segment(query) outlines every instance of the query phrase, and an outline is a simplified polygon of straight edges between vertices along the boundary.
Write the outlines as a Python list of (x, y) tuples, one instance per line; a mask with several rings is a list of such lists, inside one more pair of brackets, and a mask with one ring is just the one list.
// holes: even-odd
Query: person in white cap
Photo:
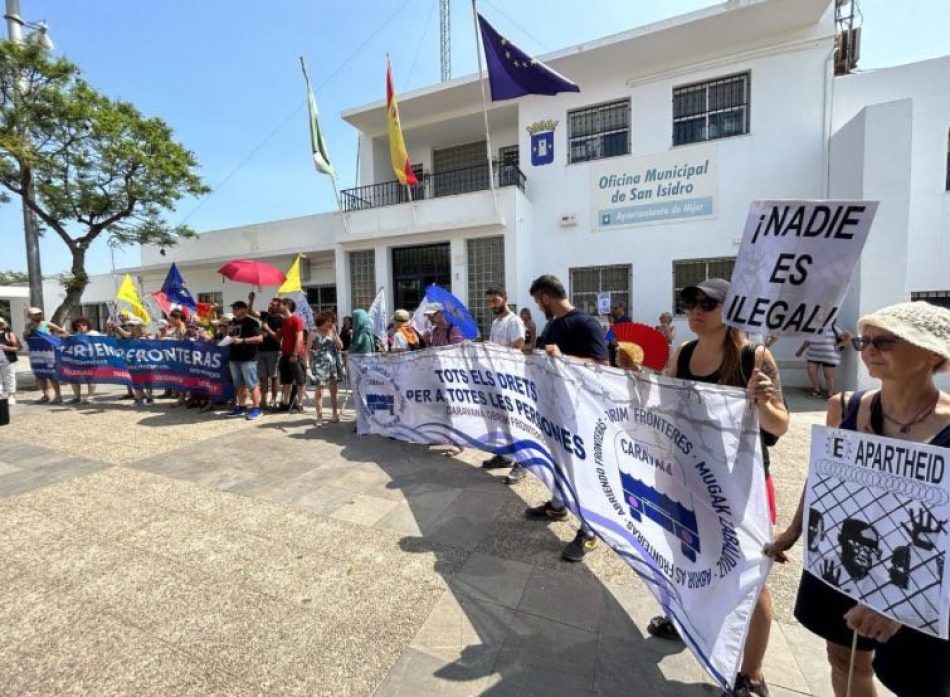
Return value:
[[(59, 326), (45, 320), (43, 310), (36, 307), (29, 307), (26, 313), (28, 320), (24, 333), (24, 339), (28, 338), (35, 333), (40, 335), (65, 334), (64, 330)], [(42, 396), (37, 402), (44, 403), (62, 404), (63, 400), (61, 394), (59, 382), (54, 379), (37, 378), (37, 382), (42, 392)], [(54, 392), (54, 397), (50, 398), (50, 390)]]
[(458, 327), (447, 316), (441, 303), (436, 302), (429, 304), (424, 314), (432, 322), (433, 326), (426, 338), (427, 345), (435, 347), (461, 343), (465, 340)]
[[(936, 387), (935, 374), (950, 371), (950, 310), (921, 302), (908, 302), (887, 307), (859, 319), (857, 336), (852, 341), (871, 377), (880, 380), (880, 389), (837, 394), (827, 401), (826, 425), (950, 449), (950, 396)], [(950, 642), (907, 627), (859, 603), (806, 572), (802, 574), (794, 614), (803, 626), (825, 639), (835, 697), (844, 697), (849, 687), (852, 697), (875, 696), (874, 676), (899, 697), (911, 696), (946, 697), (950, 694)], [(797, 511), (789, 527), (778, 535), (764, 551), (779, 562), (788, 561), (787, 551), (795, 544), (803, 528), (804, 491)], [(856, 651), (851, 655), (854, 632), (858, 635)], [(942, 529), (946, 521), (934, 521), (934, 525)], [(930, 571), (935, 577), (942, 565)], [(853, 676), (848, 679), (853, 660)]]
[(393, 322), (394, 328), (390, 350), (396, 352), (415, 350), (425, 347), (425, 342), (417, 330), (411, 324), (411, 315), (406, 309), (397, 309), (393, 316)]
[(21, 344), (5, 319), (0, 316), (0, 392), (7, 396), (10, 405), (15, 404), (16, 384), (16, 368), (15, 364), (18, 360), (18, 352), (21, 348)]

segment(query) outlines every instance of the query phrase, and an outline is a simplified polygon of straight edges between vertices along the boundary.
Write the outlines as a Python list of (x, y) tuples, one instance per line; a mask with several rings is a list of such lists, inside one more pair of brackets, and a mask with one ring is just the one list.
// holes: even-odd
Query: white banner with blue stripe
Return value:
[(350, 356), (360, 435), (377, 434), (417, 443), (460, 445), (512, 456), (534, 473), (630, 565), (673, 619), (690, 649), (713, 678), (725, 688), (736, 674), (752, 610), (771, 566), (760, 550), (772, 538), (756, 415), (742, 390), (629, 373), (620, 370), (537, 353), (531, 355), (491, 345), (466, 343), (455, 346), (412, 352)]

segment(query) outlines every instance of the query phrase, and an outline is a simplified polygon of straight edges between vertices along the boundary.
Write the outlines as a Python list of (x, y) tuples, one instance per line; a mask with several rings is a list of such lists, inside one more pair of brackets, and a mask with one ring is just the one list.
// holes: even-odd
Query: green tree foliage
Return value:
[(84, 259), (91, 245), (101, 237), (116, 248), (134, 244), (174, 245), (178, 239), (196, 234), (185, 226), (170, 226), (162, 216), (184, 197), (205, 194), (208, 190), (197, 174), (197, 161), (192, 152), (173, 140), (172, 129), (161, 119), (144, 117), (132, 104), (105, 96), (82, 79), (77, 66), (65, 60), (50, 57), (40, 47), (0, 42), (0, 187), (20, 197), (34, 212), (43, 231), (52, 230), (68, 247), (72, 255), (71, 270), (62, 277), (67, 296), (52, 317), (59, 324), (80, 301), (88, 282)]
[(10, 285), (18, 283), (24, 283), (28, 281), (28, 276), (26, 272), (18, 271), (14, 271), (0, 271), (0, 285)]

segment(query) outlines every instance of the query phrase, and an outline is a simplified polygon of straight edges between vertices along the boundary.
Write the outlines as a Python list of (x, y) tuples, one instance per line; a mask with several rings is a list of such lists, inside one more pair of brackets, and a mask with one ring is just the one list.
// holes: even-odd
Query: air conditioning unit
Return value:
[(576, 225), (576, 218), (574, 214), (564, 214), (560, 216), (559, 222), (561, 227), (570, 227)]

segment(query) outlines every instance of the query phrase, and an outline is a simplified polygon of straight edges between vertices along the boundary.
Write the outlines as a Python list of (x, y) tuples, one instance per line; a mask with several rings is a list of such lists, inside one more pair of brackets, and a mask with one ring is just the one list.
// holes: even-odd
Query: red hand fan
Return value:
[(644, 356), (642, 365), (653, 370), (661, 371), (665, 368), (669, 355), (670, 348), (665, 337), (659, 332), (650, 326), (638, 323), (624, 322), (613, 325), (613, 333), (618, 342), (628, 342), (636, 344), (642, 349)]

